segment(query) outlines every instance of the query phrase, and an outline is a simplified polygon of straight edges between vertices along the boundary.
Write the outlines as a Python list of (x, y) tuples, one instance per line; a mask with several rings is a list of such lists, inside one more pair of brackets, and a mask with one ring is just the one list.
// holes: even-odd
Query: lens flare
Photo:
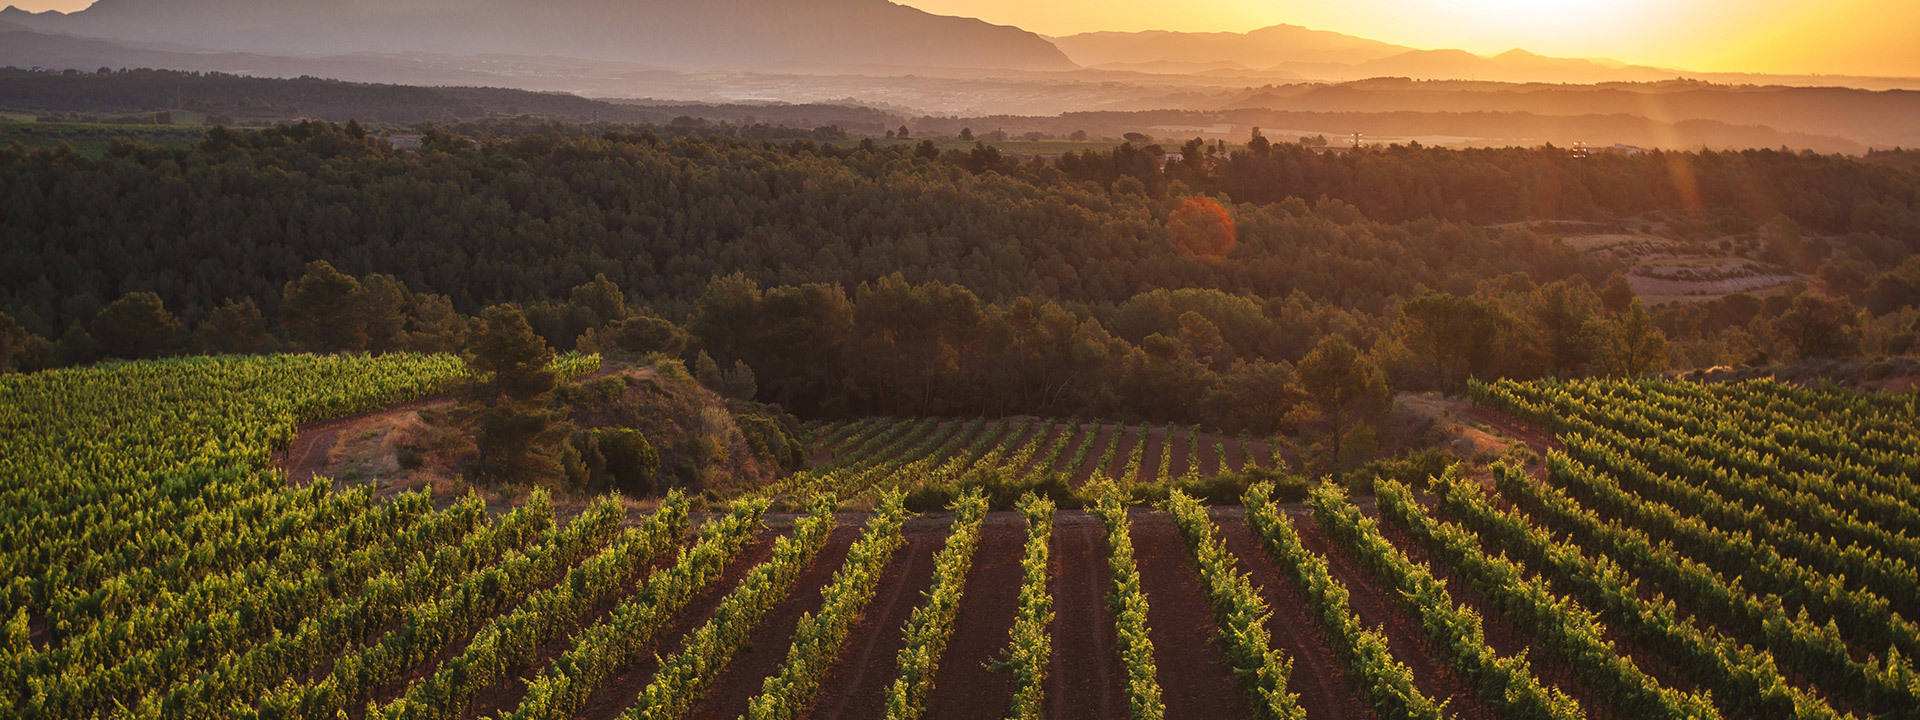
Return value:
[(1175, 247), (1188, 255), (1207, 260), (1223, 260), (1231, 251), (1237, 238), (1234, 222), (1227, 210), (1218, 203), (1208, 198), (1196, 196), (1186, 198), (1171, 215), (1168, 222), (1169, 235)]

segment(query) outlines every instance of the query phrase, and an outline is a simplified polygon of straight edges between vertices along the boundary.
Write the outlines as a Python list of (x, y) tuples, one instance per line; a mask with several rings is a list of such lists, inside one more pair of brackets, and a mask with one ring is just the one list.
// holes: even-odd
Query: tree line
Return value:
[[(1644, 308), (1609, 257), (1580, 253), (1523, 225), (1491, 226), (1490, 220), (1557, 216), (1504, 198), (1518, 186), (1470, 181), (1478, 173), (1514, 178), (1572, 161), (1553, 149), (1470, 152), (1404, 148), (1332, 155), (1280, 144), (1229, 153), (1195, 143), (1170, 160), (1148, 146), (1022, 162), (982, 144), (970, 152), (680, 134), (529, 127), (510, 135), (429, 131), (418, 151), (400, 151), (354, 124), (296, 123), (249, 133), (216, 129), (190, 150), (121, 143), (100, 159), (58, 150), (0, 149), (0, 208), (11, 242), (0, 248), (0, 363), (18, 370), (186, 352), (447, 352), (467, 347), (474, 315), (509, 302), (551, 348), (681, 358), (707, 386), (733, 397), (775, 402), (804, 415), (1033, 413), (1201, 423), (1228, 430), (1316, 429), (1343, 451), (1365, 444), (1388, 391), (1463, 388), (1467, 378), (1632, 375), (1665, 367), (1902, 351), (1920, 330), (1920, 267), (1903, 238), (1834, 249), (1796, 229), (1832, 221), (1769, 206), (1704, 205), (1673, 220), (1705, 227), (1763, 225), (1781, 259), (1808, 271), (1810, 279), (1768, 299), (1740, 295), (1684, 307)], [(1813, 156), (1755, 153), (1671, 156), (1700, 168), (1738, 162), (1755, 166), (1752, 186), (1829, 173), (1835, 181), (1807, 191), (1809, 207), (1867, 206), (1911, 212), (1911, 172)], [(1628, 176), (1620, 212), (1670, 202), (1671, 162), (1614, 158), (1537, 177)], [(1392, 180), (1386, 185), (1323, 179), (1315, 198), (1234, 186), (1235, 164)], [(1369, 191), (1398, 183), (1421, 189), (1443, 208), (1407, 220)], [(1696, 200), (1719, 202), (1721, 188), (1702, 180)]]

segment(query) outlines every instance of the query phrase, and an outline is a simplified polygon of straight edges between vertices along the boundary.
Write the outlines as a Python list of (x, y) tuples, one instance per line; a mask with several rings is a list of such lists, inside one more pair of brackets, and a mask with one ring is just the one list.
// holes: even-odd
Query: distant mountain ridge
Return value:
[(465, 55), (557, 56), (685, 68), (772, 68), (796, 70), (866, 67), (999, 68), (1023, 70), (1070, 70), (1076, 66), (1046, 39), (1026, 31), (967, 18), (940, 16), (882, 0), (555, 0), (537, 3), (514, 0), (103, 0), (75, 13), (28, 13), (9, 6), (0, 19), (40, 30), (143, 43), (166, 43), (214, 51), (289, 54), (320, 54), (420, 52)]
[(1051, 39), (1072, 61), (1089, 66), (1115, 64), (1172, 63), (1207, 63), (1230, 62), (1249, 68), (1264, 69), (1288, 63), (1330, 63), (1353, 64), (1386, 58), (1415, 49), (1334, 32), (1281, 24), (1242, 33), (1203, 33), (1166, 31), (1085, 33)]
[(1244, 33), (1194, 33), (1155, 31), (1126, 33), (1104, 32), (1052, 38), (1073, 61), (1086, 66), (1143, 69), (1150, 72), (1178, 72), (1180, 68), (1232, 63), (1260, 73), (1277, 73), (1335, 81), (1383, 77), (1443, 80), (1484, 80), (1504, 82), (1556, 82), (1579, 83), (1660, 81), (1682, 75), (1674, 70), (1606, 63), (1585, 59), (1547, 57), (1519, 49), (1488, 57), (1456, 49), (1416, 49), (1333, 32), (1280, 24)]

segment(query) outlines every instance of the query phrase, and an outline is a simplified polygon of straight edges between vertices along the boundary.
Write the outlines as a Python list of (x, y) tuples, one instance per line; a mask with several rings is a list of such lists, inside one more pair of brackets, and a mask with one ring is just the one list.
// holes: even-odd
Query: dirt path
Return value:
[(1160, 513), (1132, 513), (1132, 536), (1148, 606), (1147, 628), (1155, 650), (1154, 661), (1168, 718), (1252, 718), (1249, 706), (1239, 689), (1217, 637), (1218, 628), (1192, 559), (1171, 519)]
[(904, 644), (904, 626), (934, 582), (935, 558), (945, 541), (948, 532), (938, 529), (908, 531), (907, 542), (889, 566), (865, 612), (850, 631), (848, 641), (807, 717), (831, 720), (867, 720), (884, 717), (888, 693), (897, 676), (897, 657)]
[(1471, 684), (1451, 668), (1425, 633), (1417, 617), (1400, 606), (1350, 554), (1332, 544), (1311, 516), (1293, 518), (1304, 548), (1328, 558), (1331, 573), (1349, 590), (1350, 605), (1366, 627), (1382, 627), (1394, 657), (1412, 670), (1418, 688), (1436, 703), (1447, 702), (1451, 717), (1461, 720), (1495, 720), (1498, 716), (1473, 693)]
[(1111, 586), (1103, 540), (1104, 531), (1097, 519), (1082, 512), (1063, 512), (1056, 516), (1053, 555), (1056, 580), (1052, 662), (1046, 692), (1047, 717), (1051, 720), (1110, 720), (1128, 716), (1124, 669), (1120, 667), (1114, 623), (1105, 600)]
[(1520, 421), (1496, 410), (1475, 404), (1460, 408), (1461, 415), (1469, 421), (1483, 423), (1507, 435), (1524, 443), (1536, 454), (1544, 458), (1552, 451), (1564, 451), (1564, 444), (1550, 433)]
[[(1147, 481), (1160, 477), (1161, 459), (1163, 455), (1163, 448), (1169, 439), (1164, 428), (1145, 428), (1146, 437), (1142, 460), (1139, 469), (1139, 481)], [(1173, 468), (1178, 467), (1172, 463), (1168, 463), (1171, 473), (1178, 473)]]
[[(703, 701), (696, 705), (688, 717), (697, 720), (732, 720), (745, 714), (751, 700), (763, 691), (765, 679), (778, 671), (785, 660), (799, 619), (803, 614), (819, 612), (823, 601), (822, 591), (845, 561), (853, 543), (860, 537), (863, 528), (849, 524), (844, 524), (834, 530), (825, 546), (797, 579), (786, 599), (771, 610), (763, 617), (747, 642), (712, 682)], [(900, 562), (897, 553), (892, 562)]]
[(1003, 716), (1009, 710), (1014, 689), (1011, 674), (991, 670), (987, 664), (998, 659), (1008, 643), (1018, 607), (1019, 593), (1023, 579), (1021, 563), (1025, 544), (1025, 525), (988, 522), (983, 529), (945, 656), (940, 663), (926, 707), (928, 720), (964, 720)]
[(398, 417), (432, 407), (451, 405), (453, 401), (447, 394), (441, 394), (328, 420), (313, 422), (299, 427), (292, 445), (273, 456), (272, 466), (285, 472), (292, 483), (303, 485), (320, 476), (329, 464), (330, 456), (343, 430), (360, 425), (368, 421)]
[(1368, 720), (1374, 716), (1361, 688), (1356, 684), (1309, 609), (1304, 598), (1273, 563), (1241, 515), (1225, 518), (1216, 512), (1216, 524), (1228, 548), (1238, 559), (1239, 566), (1260, 590), (1272, 613), (1268, 628), (1273, 646), (1293, 661), (1288, 690), (1299, 695), (1299, 702), (1309, 718), (1341, 718), (1349, 720)]

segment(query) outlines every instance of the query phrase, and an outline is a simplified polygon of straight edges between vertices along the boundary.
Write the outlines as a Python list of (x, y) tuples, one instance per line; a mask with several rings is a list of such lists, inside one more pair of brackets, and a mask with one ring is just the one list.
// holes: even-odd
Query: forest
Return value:
[[(1588, 156), (1554, 148), (1460, 151), (1406, 146), (1339, 152), (1261, 139), (1236, 149), (1193, 141), (1175, 151), (1131, 144), (1049, 158), (1013, 158), (988, 145), (942, 152), (930, 143), (757, 141), (669, 127), (496, 123), (427, 129), (418, 150), (401, 149), (356, 123), (295, 122), (252, 132), (217, 128), (187, 150), (119, 142), (97, 159), (60, 149), (0, 149), (0, 210), (10, 242), (0, 249), (0, 307), (7, 313), (0, 365), (21, 370), (182, 353), (458, 351), (471, 315), (512, 302), (553, 349), (683, 358), (713, 384), (812, 417), (1023, 413), (1187, 422), (1262, 433), (1333, 418), (1333, 437), (1365, 428), (1391, 390), (1463, 390), (1469, 378), (1628, 376), (1664, 369), (1909, 351), (1920, 328), (1920, 236), (1914, 171), (1840, 157), (1770, 151)], [(1771, 260), (1803, 277), (1782, 293), (1649, 308), (1636, 298), (1619, 261), (1556, 241), (1555, 227), (1642, 224), (1655, 217), (1682, 237), (1766, 236)]]

